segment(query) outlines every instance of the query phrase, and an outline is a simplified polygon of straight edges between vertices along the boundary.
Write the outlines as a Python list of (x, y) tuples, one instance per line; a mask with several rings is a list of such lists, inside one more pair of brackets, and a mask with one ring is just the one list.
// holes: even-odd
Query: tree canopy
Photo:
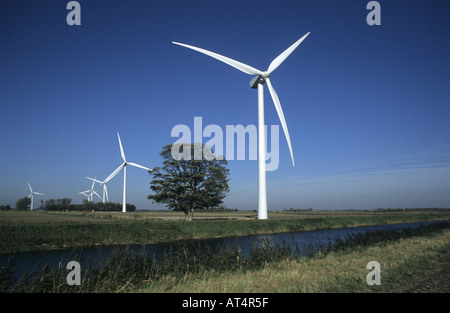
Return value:
[(160, 154), (163, 158), (163, 166), (154, 168), (152, 172), (153, 179), (150, 183), (150, 188), (155, 192), (147, 197), (157, 203), (164, 203), (168, 209), (178, 211), (184, 211), (186, 220), (192, 220), (195, 209), (206, 209), (216, 207), (222, 203), (229, 189), (228, 178), (229, 170), (226, 166), (228, 162), (221, 156), (216, 156), (209, 147), (199, 144), (175, 144), (164, 146)]
[(17, 211), (21, 211), (28, 210), (29, 206), (31, 203), (31, 199), (28, 197), (24, 197), (19, 199), (16, 201), (16, 209)]

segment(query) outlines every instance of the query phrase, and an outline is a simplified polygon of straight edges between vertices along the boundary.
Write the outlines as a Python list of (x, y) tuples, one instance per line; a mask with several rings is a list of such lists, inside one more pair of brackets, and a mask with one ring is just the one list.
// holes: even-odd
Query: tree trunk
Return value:
[(194, 207), (190, 209), (186, 212), (185, 213), (185, 220), (189, 221), (193, 221), (193, 217), (195, 208)]

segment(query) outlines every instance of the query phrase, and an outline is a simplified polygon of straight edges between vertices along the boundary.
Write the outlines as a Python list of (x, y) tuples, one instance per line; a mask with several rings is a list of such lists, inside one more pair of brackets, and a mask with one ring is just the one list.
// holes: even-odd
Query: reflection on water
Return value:
[[(383, 230), (400, 230), (409, 227), (415, 227), (437, 222), (419, 222), (417, 223), (408, 223), (368, 226), (323, 230), (289, 233), (274, 234), (212, 239), (195, 240), (189, 242), (204, 247), (208, 247), (213, 250), (225, 246), (232, 247), (237, 245), (241, 247), (243, 253), (247, 255), (250, 251), (250, 248), (254, 246), (268, 243), (281, 246), (286, 243), (293, 248), (303, 249), (309, 251), (316, 251), (320, 248), (332, 244), (338, 239), (345, 240), (347, 236), (368, 231)], [(69, 261), (75, 260), (79, 261), (82, 267), (87, 264), (92, 264), (96, 260), (100, 260), (109, 256), (117, 246), (104, 246), (72, 250), (43, 251), (16, 253), (12, 259), (15, 266), (15, 276), (20, 277), (23, 273), (39, 271), (47, 264), (54, 267), (61, 266), (63, 269)], [(157, 258), (163, 256), (164, 252), (170, 249), (176, 249), (180, 244), (169, 243), (164, 244), (157, 244), (128, 246), (129, 250), (137, 252), (144, 252), (151, 256)], [(0, 255), (0, 266), (5, 266), (8, 262), (9, 255)]]

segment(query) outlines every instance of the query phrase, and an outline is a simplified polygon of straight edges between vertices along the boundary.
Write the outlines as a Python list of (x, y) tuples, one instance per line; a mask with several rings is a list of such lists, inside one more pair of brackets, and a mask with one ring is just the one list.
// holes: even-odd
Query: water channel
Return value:
[[(413, 228), (437, 222), (419, 222), (415, 223), (406, 223), (383, 225), (365, 226), (300, 232), (259, 235), (254, 235), (237, 237), (195, 240), (195, 243), (204, 246), (208, 246), (212, 249), (220, 248), (225, 245), (231, 247), (236, 245), (240, 246), (244, 254), (248, 253), (251, 247), (263, 243), (269, 243), (282, 245), (286, 243), (292, 247), (296, 247), (300, 249), (307, 248), (311, 251), (316, 251), (320, 248), (332, 244), (338, 239), (345, 240), (347, 236), (368, 231), (383, 230), (401, 230), (407, 228)], [(108, 257), (118, 246), (98, 246), (79, 250), (67, 249), (63, 250), (45, 251), (23, 252), (14, 254), (13, 258), (13, 262), (15, 266), (14, 276), (19, 277), (26, 272), (36, 272), (41, 270), (45, 264), (57, 267), (59, 263), (65, 268), (66, 264), (73, 260), (79, 261), (82, 267), (87, 264), (100, 257)], [(127, 246), (128, 249), (140, 252), (144, 251), (150, 255), (157, 257), (161, 255), (170, 248), (174, 249), (178, 246), (173, 243), (166, 243), (164, 244), (155, 244)], [(0, 268), (8, 263), (9, 255), (0, 254)]]

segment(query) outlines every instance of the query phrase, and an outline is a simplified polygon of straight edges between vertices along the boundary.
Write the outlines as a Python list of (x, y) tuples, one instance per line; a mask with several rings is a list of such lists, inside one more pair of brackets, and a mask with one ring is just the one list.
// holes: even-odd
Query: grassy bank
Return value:
[(257, 220), (248, 217), (249, 212), (229, 214), (198, 215), (198, 220), (190, 222), (168, 218), (158, 218), (158, 213), (141, 213), (93, 214), (60, 214), (41, 212), (0, 212), (0, 235), (1, 239), (0, 253), (80, 247), (99, 245), (113, 245), (146, 244), (168, 242), (187, 239), (197, 239), (301, 231), (347, 227), (365, 225), (377, 225), (395, 223), (450, 219), (450, 212), (446, 211), (432, 212), (410, 212), (406, 213), (370, 212), (327, 211), (325, 212), (291, 213), (274, 215), (267, 220)]
[[(126, 249), (118, 249), (106, 259), (98, 259), (88, 266), (83, 266), (81, 286), (69, 286), (66, 282), (67, 272), (62, 264), (59, 268), (46, 268), (16, 281), (10, 278), (14, 268), (9, 266), (0, 270), (0, 291), (13, 292), (107, 292), (200, 293), (211, 292), (256, 293), (284, 292), (288, 293), (311, 292), (449, 292), (450, 286), (447, 271), (450, 254), (450, 222), (427, 225), (412, 229), (405, 229), (401, 231), (377, 231), (349, 236), (346, 240), (322, 249), (318, 254), (307, 250), (297, 249), (285, 244), (281, 245), (269, 244), (265, 242), (253, 246), (248, 254), (244, 254), (239, 247), (225, 247), (212, 251), (210, 247), (203, 247), (189, 243), (181, 243), (177, 249), (167, 251), (163, 259), (156, 259), (146, 253), (132, 252)], [(375, 260), (381, 264), (381, 286), (368, 286), (365, 279), (369, 271), (366, 268), (367, 263)]]
[[(263, 269), (229, 271), (225, 272), (209, 271), (194, 274), (188, 273), (183, 276), (169, 275), (160, 280), (148, 283), (145, 287), (137, 290), (138, 292), (161, 293), (204, 293), (208, 292), (217, 293), (279, 293), (365, 293), (369, 292), (394, 293), (446, 293), (450, 292), (450, 278), (448, 274), (448, 265), (450, 261), (450, 229), (440, 232), (395, 239), (386, 238), (376, 243), (372, 242), (367, 244), (351, 244), (351, 248), (343, 246), (335, 251), (329, 251), (312, 258), (304, 257), (296, 259), (287, 258), (277, 262), (269, 262), (265, 264)], [(366, 269), (367, 263), (375, 260), (380, 263), (381, 271), (381, 285), (369, 286), (365, 280), (370, 270)]]

